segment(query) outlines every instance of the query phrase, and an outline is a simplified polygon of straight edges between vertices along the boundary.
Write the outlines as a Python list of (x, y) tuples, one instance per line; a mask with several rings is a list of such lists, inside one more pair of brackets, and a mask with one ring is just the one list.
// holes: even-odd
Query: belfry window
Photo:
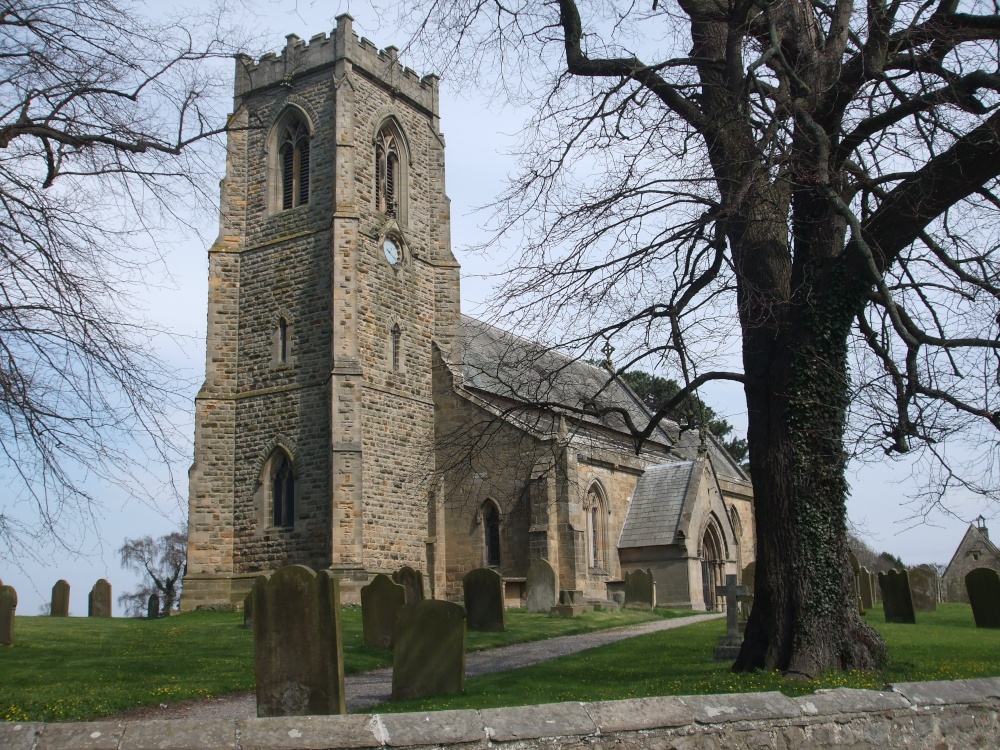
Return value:
[(281, 187), (280, 192), (280, 202), (282, 211), (308, 203), (310, 184), (310, 144), (309, 133), (303, 121), (297, 117), (291, 117), (284, 125), (279, 137), (278, 148)]
[(390, 126), (386, 126), (380, 132), (376, 141), (375, 153), (376, 167), (376, 209), (381, 212), (398, 220), (400, 216), (400, 208), (402, 185), (401, 166), (400, 155), (401, 151), (399, 139), (394, 131)]
[(294, 527), (295, 507), (295, 479), (290, 460), (284, 452), (278, 452), (272, 465), (271, 479), (272, 525), (276, 527)]

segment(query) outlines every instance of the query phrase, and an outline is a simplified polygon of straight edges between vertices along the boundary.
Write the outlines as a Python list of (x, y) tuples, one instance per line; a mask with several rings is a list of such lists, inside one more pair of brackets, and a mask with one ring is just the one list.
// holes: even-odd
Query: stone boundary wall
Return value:
[(4, 750), (335, 750), (345, 749), (430, 747), (451, 750), (560, 750), (715, 750), (859, 748), (906, 748), (910, 750), (940, 750), (1000, 747), (1000, 677), (944, 682), (899, 683), (884, 692), (840, 688), (793, 699), (776, 692), (726, 695), (662, 697), (590, 703), (565, 703), (497, 709), (459, 710), (424, 713), (300, 717), (205, 721), (187, 720), (35, 724), (29, 723), (0, 723), (0, 747)]

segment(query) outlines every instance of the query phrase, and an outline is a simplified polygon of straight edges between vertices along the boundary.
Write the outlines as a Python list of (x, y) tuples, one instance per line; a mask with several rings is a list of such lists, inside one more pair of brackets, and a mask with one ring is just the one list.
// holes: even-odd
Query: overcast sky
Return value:
[[(503, 263), (502, 247), (489, 259), (467, 253), (467, 249), (488, 236), (481, 227), (489, 216), (473, 210), (488, 203), (503, 187), (505, 178), (517, 168), (514, 160), (504, 155), (516, 148), (516, 135), (524, 114), (492, 100), (489, 92), (463, 90), (450, 82), (445, 72), (441, 85), (441, 126), (447, 142), (447, 190), (452, 206), (452, 246), (463, 268), (463, 311), (475, 315), (490, 295), (491, 281), (485, 277)], [(55, 553), (40, 563), (27, 562), (23, 570), (0, 568), (0, 579), (18, 589), (18, 614), (35, 615), (60, 577), (71, 583), (71, 614), (85, 616), (87, 595), (97, 577), (111, 580), (115, 597), (135, 585), (134, 577), (119, 569), (116, 551), (125, 537), (164, 534), (186, 524), (184, 502), (165, 496), (157, 508), (128, 503), (116, 491), (104, 490), (100, 538), (87, 537), (83, 556)], [(926, 562), (947, 563), (969, 523), (982, 510), (974, 499), (954, 495), (948, 504), (953, 512), (934, 511), (920, 522), (912, 521), (913, 509), (905, 503), (919, 488), (907, 462), (851, 468), (852, 495), (848, 504), (849, 516), (872, 547), (899, 555), (908, 565)], [(204, 237), (193, 237), (168, 249), (172, 280), (149, 292), (148, 315), (182, 335), (184, 344), (163, 349), (165, 355), (181, 376), (192, 380), (190, 412), (182, 416), (187, 434), (193, 435), (193, 399), (204, 373), (207, 278), (207, 248), (217, 228), (215, 216), (204, 216)], [(265, 40), (262, 48), (280, 51), (289, 32), (304, 38), (333, 30), (335, 16), (348, 11), (355, 18), (355, 30), (381, 47), (405, 45), (405, 35), (389, 27), (366, 3), (296, 2), (289, 0), (259, 0), (250, 7), (259, 15), (249, 23)], [(741, 388), (735, 384), (718, 384), (702, 391), (703, 399), (745, 433), (746, 417)], [(188, 462), (174, 469), (183, 493)], [(220, 152), (218, 167), (220, 178), (224, 166)]]

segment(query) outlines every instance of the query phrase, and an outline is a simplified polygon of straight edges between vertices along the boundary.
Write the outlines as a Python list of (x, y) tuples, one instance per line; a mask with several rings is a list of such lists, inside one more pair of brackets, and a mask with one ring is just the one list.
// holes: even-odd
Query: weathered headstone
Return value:
[(862, 566), (860, 577), (860, 591), (862, 606), (863, 610), (868, 610), (872, 608), (874, 600), (874, 596), (872, 588), (872, 579), (870, 573), (866, 567)]
[(405, 566), (393, 573), (392, 580), (396, 583), (403, 586), (405, 591), (405, 603), (408, 604), (424, 600), (424, 594), (423, 577), (420, 572), (408, 566)]
[(860, 564), (856, 556), (852, 550), (848, 549), (848, 559), (851, 570), (852, 589), (857, 607), (860, 613), (864, 615), (865, 611), (860, 592), (861, 584), (860, 585), (861, 568)]
[(887, 622), (912, 624), (916, 622), (910, 587), (906, 570), (898, 570), (892, 569), (885, 573), (879, 573), (878, 580), (882, 592), (885, 618)]
[(405, 588), (395, 583), (386, 575), (378, 574), (369, 584), (361, 588), (360, 593), (362, 613), (364, 643), (369, 647), (391, 649), (394, 642), (394, 632), (399, 610), (405, 603)]
[(638, 570), (626, 572), (624, 577), (625, 583), (625, 608), (638, 609), (652, 609), (654, 605), (654, 597), (653, 578), (651, 570), (647, 569), (646, 571)]
[(468, 630), (481, 631), (505, 631), (505, 613), (502, 578), (495, 570), (480, 568), (468, 572), (463, 579), (463, 588)]
[(66, 581), (60, 578), (52, 588), (51, 597), (50, 616), (65, 617), (69, 616), (70, 584)]
[(243, 608), (243, 625), (244, 629), (252, 629), (253, 623), (253, 595), (251, 590), (244, 599)]
[(533, 561), (528, 568), (526, 579), (527, 598), (526, 603), (526, 611), (530, 613), (548, 613), (557, 603), (557, 586), (555, 573), (551, 565), (545, 560), (540, 558)]
[(17, 597), (16, 592), (13, 587), (0, 584), (0, 645), (14, 646), (14, 630), (15, 612), (17, 604)]
[(112, 588), (109, 581), (102, 578), (95, 583), (89, 595), (88, 602), (88, 617), (112, 617)]
[(160, 615), (160, 603), (159, 596), (155, 593), (151, 593), (147, 602), (147, 619), (157, 619)]
[(744, 632), (748, 621), (750, 612), (753, 607), (756, 566), (756, 562), (752, 562), (743, 568), (741, 575), (741, 584), (747, 587), (749, 593), (740, 600), (738, 628), (740, 632)]
[(977, 628), (1000, 628), (1000, 575), (994, 570), (986, 568), (977, 568), (965, 575), (965, 583)]
[(750, 591), (746, 585), (737, 585), (737, 576), (733, 574), (726, 574), (726, 586), (716, 586), (716, 595), (725, 598), (727, 619), (727, 635), (719, 637), (719, 642), (713, 653), (713, 659), (717, 661), (731, 661), (737, 659), (743, 640), (738, 630), (738, 599), (749, 597)]
[(258, 717), (342, 714), (346, 713), (345, 702), (339, 583), (329, 570), (314, 571), (305, 566), (294, 565), (258, 577), (252, 590), (257, 712)]
[(936, 611), (937, 589), (937, 577), (936, 572), (924, 567), (917, 567), (910, 570), (908, 575), (914, 609), (916, 611)]
[(392, 677), (392, 700), (404, 700), (428, 696), (458, 694), (464, 691), (466, 641), (466, 621), (464, 608), (457, 604), (440, 600), (425, 600), (403, 606), (400, 610), (396, 628)]

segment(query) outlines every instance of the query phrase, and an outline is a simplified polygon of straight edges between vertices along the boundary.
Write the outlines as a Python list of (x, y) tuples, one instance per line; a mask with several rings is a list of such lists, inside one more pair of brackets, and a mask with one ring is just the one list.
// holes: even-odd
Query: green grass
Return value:
[[(252, 632), (243, 629), (241, 613), (196, 612), (158, 620), (16, 617), (14, 648), (0, 648), (0, 720), (15, 721), (84, 720), (136, 708), (249, 690), (254, 688)], [(508, 611), (508, 630), (500, 633), (469, 633), (468, 649), (477, 650), (563, 635), (594, 631), (689, 613), (660, 610), (654, 612), (594, 613), (576, 618), (559, 618)], [(391, 652), (363, 646), (360, 608), (347, 606), (343, 612), (344, 669), (347, 674), (391, 666)]]
[(379, 706), (377, 711), (407, 711), (494, 707), (565, 701), (591, 701), (653, 696), (768, 691), (780, 691), (789, 695), (804, 695), (821, 688), (850, 687), (880, 690), (888, 682), (949, 679), (1000, 675), (1000, 630), (976, 630), (969, 605), (943, 604), (936, 613), (918, 613), (918, 625), (886, 624), (880, 606), (869, 613), (866, 619), (882, 633), (890, 648), (890, 660), (884, 672), (830, 673), (812, 681), (786, 680), (776, 673), (733, 674), (727, 665), (708, 661), (718, 637), (724, 633), (725, 621), (717, 620), (631, 639), (535, 666), (469, 680), (463, 696), (401, 702)]

